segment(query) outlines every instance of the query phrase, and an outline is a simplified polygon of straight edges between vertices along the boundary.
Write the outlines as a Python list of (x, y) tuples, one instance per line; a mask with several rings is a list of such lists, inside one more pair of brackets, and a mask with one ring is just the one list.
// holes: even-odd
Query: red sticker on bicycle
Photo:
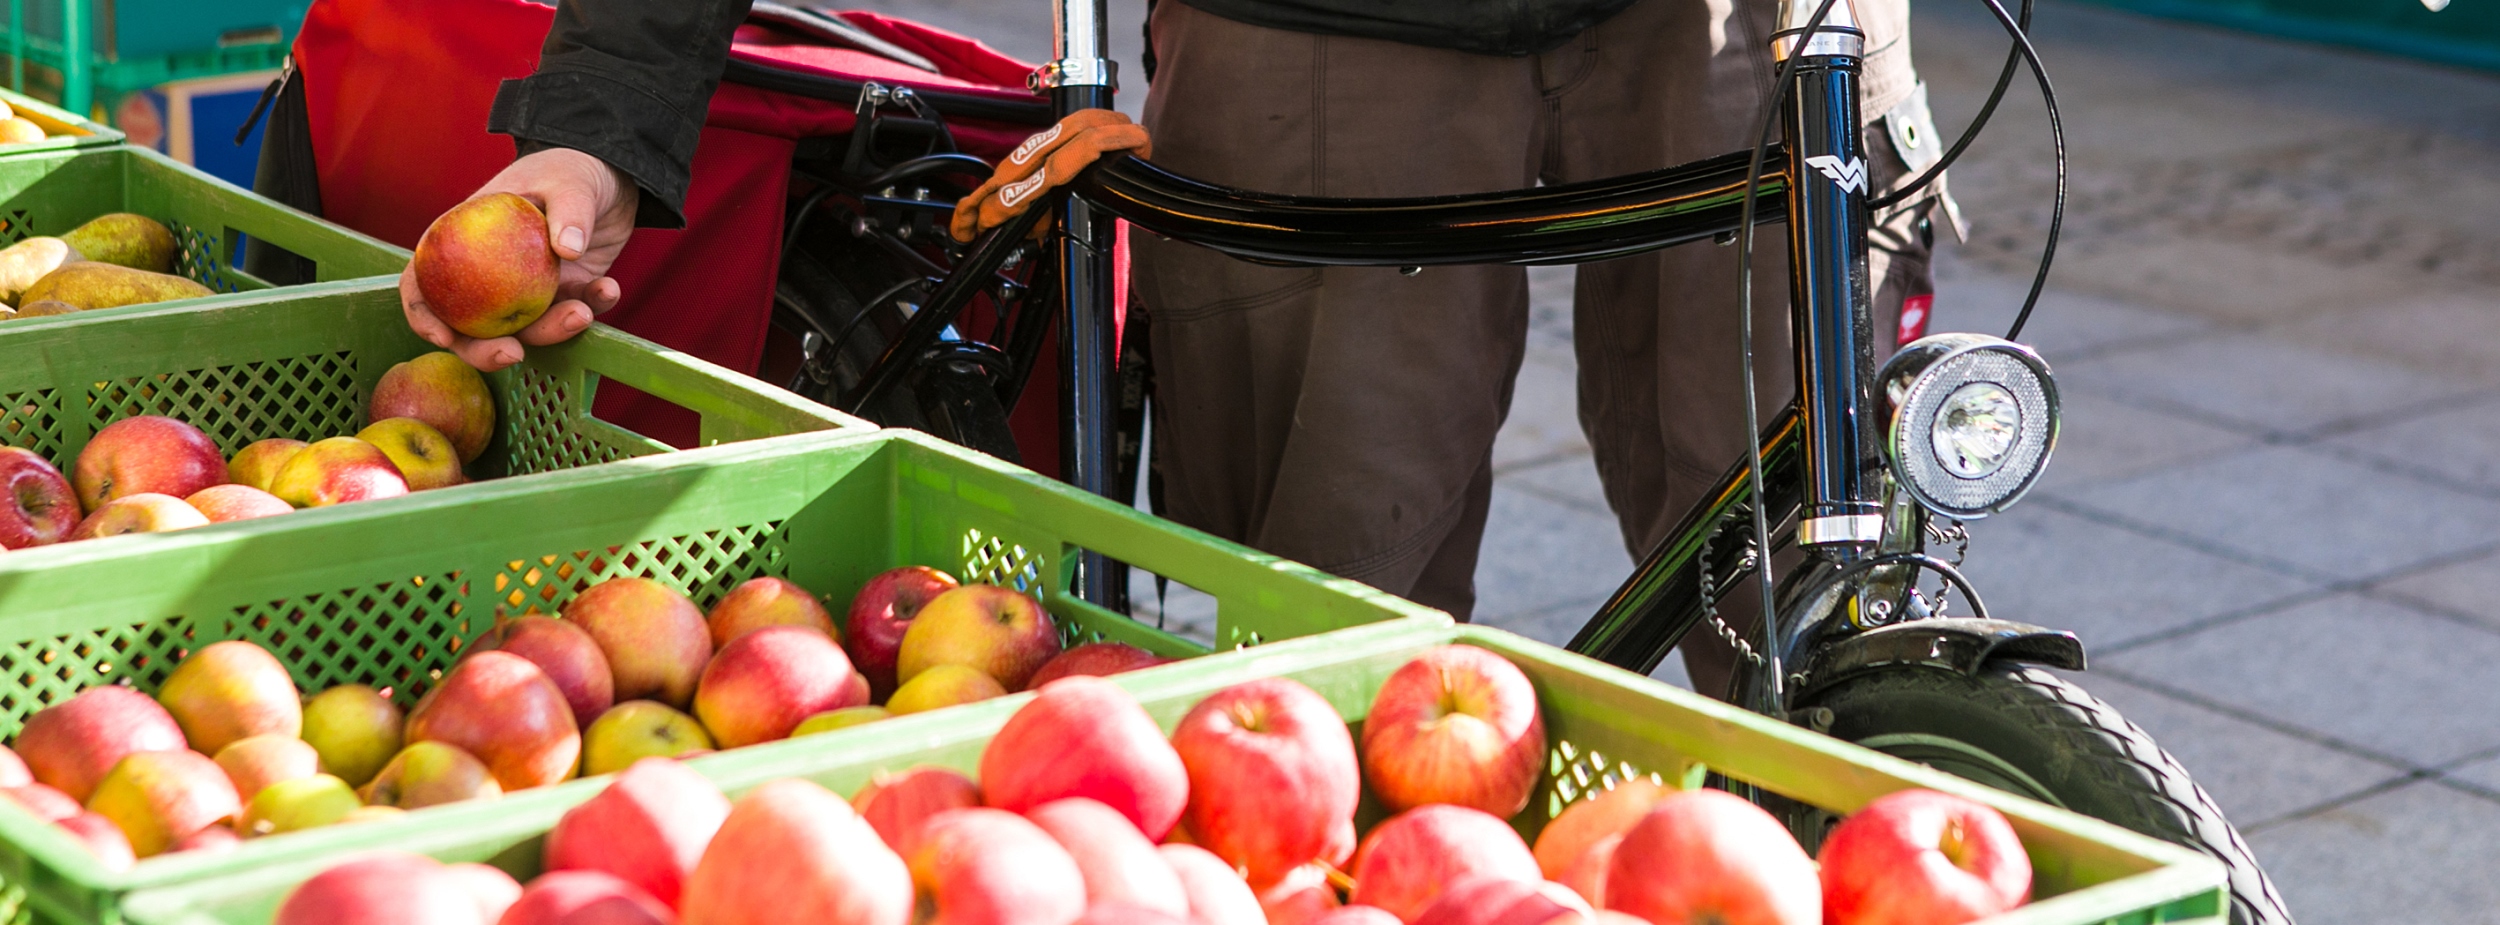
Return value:
[(1909, 296), (1904, 301), (1898, 319), (1898, 343), (1905, 344), (1924, 336), (1933, 302), (1933, 293)]

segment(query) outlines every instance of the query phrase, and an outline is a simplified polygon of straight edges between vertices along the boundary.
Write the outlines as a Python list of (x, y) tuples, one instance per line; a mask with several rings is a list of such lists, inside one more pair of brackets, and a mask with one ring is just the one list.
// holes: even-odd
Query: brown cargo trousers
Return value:
[[(1410, 277), (1393, 268), (1279, 268), (1242, 262), (1203, 248), (1141, 234), (1133, 236), (1133, 298), (1149, 314), (1156, 381), (1155, 448), (1167, 514), (1186, 524), (1467, 617), (1493, 482), (1491, 453), (1526, 346), (1526, 271), (1512, 266), (1432, 267)], [(1514, 58), (1270, 29), (1228, 20), (1170, 0), (1157, 4), (1149, 28), (1159, 66), (1144, 108), (1158, 163), (1197, 178), (1257, 190), (1344, 197), (1394, 197), (1490, 191), (1635, 173), (1744, 149), (1775, 75), (1769, 51), (1774, 1), (1643, 0), (1549, 53)], [(1702, 243), (1579, 267), (1574, 308), (1580, 419), (1627, 548), (1640, 559), (1745, 448), (1738, 359), (1736, 250)], [(1756, 235), (1756, 380), (1766, 419), (1793, 393), (1784, 234), (1776, 227)], [(1869, 35), (1865, 106), (1870, 122), (1911, 92), (1905, 0), (1859, 0)], [(1925, 252), (1898, 221), (1888, 222), (1871, 270), (1887, 343), (1903, 293), (1926, 284)], [(1717, 693), (1733, 653), (1705, 630), (1683, 647), (1698, 689)], [(1876, 188), (1902, 173), (1890, 139), (1868, 132)]]

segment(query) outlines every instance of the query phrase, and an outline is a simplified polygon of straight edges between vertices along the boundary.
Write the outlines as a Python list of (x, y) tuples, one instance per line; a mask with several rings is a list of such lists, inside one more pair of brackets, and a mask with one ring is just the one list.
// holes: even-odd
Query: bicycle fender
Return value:
[(1843, 679), (1871, 671), (1906, 665), (1975, 675), (1990, 661), (2005, 660), (2078, 671), (2087, 667), (2083, 644), (2072, 632), (2005, 620), (1949, 617), (1914, 620), (1864, 631), (1819, 647), (1809, 656), (1795, 693), (1800, 699)]

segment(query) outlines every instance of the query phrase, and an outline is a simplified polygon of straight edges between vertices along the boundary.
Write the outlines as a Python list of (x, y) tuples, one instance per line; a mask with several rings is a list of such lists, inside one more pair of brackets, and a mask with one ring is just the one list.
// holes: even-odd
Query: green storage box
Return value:
[[(558, 609), (584, 586), (614, 575), (647, 575), (681, 588), (707, 608), (734, 584), (759, 575), (785, 576), (841, 605), (872, 575), (897, 565), (922, 564), (1040, 594), (1070, 640), (1116, 639), (1172, 656), (1206, 652), (1206, 646), (1078, 601), (1066, 593), (1072, 551), (1093, 549), (1211, 594), (1219, 603), (1212, 644), (1223, 649), (1365, 625), (1355, 635), (1448, 623), (1440, 613), (1188, 530), (912, 431), (805, 433), (164, 534), (138, 535), (0, 554), (0, 666), (14, 682), (0, 697), (0, 733), (12, 734), (31, 711), (93, 685), (122, 682), (153, 692), (183, 652), (221, 639), (252, 639), (279, 656), (307, 692), (350, 681), (390, 687), (406, 703), (500, 616)], [(61, 832), (13, 806), (0, 806), (0, 881), (23, 892), (36, 922), (118, 923), (122, 898), (134, 888), (230, 880), (290, 861), (313, 861), (372, 844), (408, 844), (551, 815), (596, 790), (595, 782), (524, 792), (494, 803), (429, 809), (395, 820), (255, 840), (228, 854), (153, 858), (124, 873), (106, 873)], [(706, 767), (758, 769), (829, 763), (832, 753), (913, 747), (995, 723), (992, 713), (958, 708), (905, 717), (809, 739), (733, 750), (705, 759)], [(1211, 670), (1187, 662), (1141, 672), (1138, 677), (1193, 678)]]
[(32, 236), (62, 234), (99, 215), (131, 211), (166, 223), (183, 249), (174, 270), (222, 294), (267, 289), (272, 285), (242, 271), (240, 258), (246, 237), (252, 247), (275, 246), (312, 261), (317, 282), (398, 275), (410, 256), (407, 251), (275, 203), (144, 148), (119, 145), (0, 157), (0, 248)]
[[(1259, 677), (1292, 676), (1328, 697), (1350, 721), (1364, 717), (1381, 682), (1407, 659), (1433, 645), (1458, 641), (1493, 649), (1524, 669), (1538, 688), (1549, 737), (1548, 774), (1516, 824), (1529, 839), (1563, 806), (1626, 777), (1693, 778), (1701, 767), (1831, 809), (1849, 811), (1886, 792), (1926, 786), (1988, 802), (2008, 814), (2025, 843), (2036, 870), (2033, 904), (1985, 921), (1994, 925), (2079, 925), (2083, 923), (2222, 922), (2222, 869), (2204, 856), (2046, 805), (2005, 794), (1752, 714), (1503, 631), (1418, 622), (1400, 628), (1364, 629), (1265, 646), (1251, 654), (1208, 660), (1202, 670), (1141, 672), (1119, 678), (1168, 729), (1200, 698), (1222, 687)], [(826, 737), (692, 763), (734, 795), (769, 779), (803, 776), (850, 795), (877, 773), (933, 762), (973, 773), (987, 739), (1026, 697), (959, 708), (904, 735)], [(376, 831), (330, 835), (335, 851), (388, 846), (455, 860), (487, 861), (525, 878), (538, 872), (542, 836), (566, 807), (595, 793), (600, 781), (575, 783), (521, 805), (462, 807), (442, 814), (443, 823), (400, 840)], [(265, 925), (293, 885), (339, 861), (337, 854), (289, 861), (134, 896), (127, 904), (130, 920), (145, 925)]]
[(5, 101), (15, 113), (36, 123), (52, 136), (43, 141), (0, 147), (0, 157), (37, 152), (118, 144), (125, 140), (122, 133), (36, 99), (0, 88), (0, 101)]

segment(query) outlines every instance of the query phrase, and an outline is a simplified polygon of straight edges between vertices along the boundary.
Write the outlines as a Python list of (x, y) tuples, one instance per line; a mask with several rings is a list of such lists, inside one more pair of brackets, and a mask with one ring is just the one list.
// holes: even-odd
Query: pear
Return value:
[(94, 219), (62, 235), (61, 239), (89, 260), (159, 273), (171, 273), (180, 250), (176, 239), (166, 226), (148, 217), (131, 213), (112, 213)]
[(13, 306), (20, 304), (25, 290), (36, 282), (64, 265), (85, 259), (80, 252), (61, 238), (45, 236), (29, 237), (0, 251), (0, 302)]
[(214, 295), (212, 290), (186, 278), (93, 261), (65, 265), (27, 287), (22, 297), (27, 301), (56, 300), (81, 310), (108, 308)]

